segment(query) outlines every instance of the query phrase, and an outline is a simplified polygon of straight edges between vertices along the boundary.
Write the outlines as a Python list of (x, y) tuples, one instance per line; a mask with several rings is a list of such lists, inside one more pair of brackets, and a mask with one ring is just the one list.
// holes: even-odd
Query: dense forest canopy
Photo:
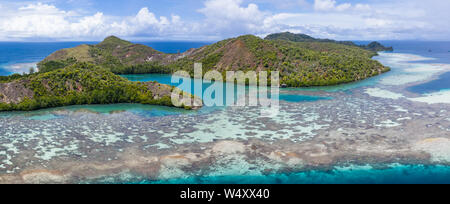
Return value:
[[(57, 51), (38, 64), (40, 72), (46, 72), (62, 68), (78, 62), (89, 62), (109, 70), (116, 74), (172, 73), (179, 70), (185, 70), (193, 74), (194, 63), (199, 62), (203, 63), (203, 71), (216, 70), (220, 72), (243, 70), (242, 71), (254, 70), (259, 71), (279, 71), (281, 75), (281, 83), (293, 87), (333, 85), (361, 80), (390, 70), (372, 59), (377, 53), (371, 49), (367, 49), (355, 45), (351, 42), (341, 42), (329, 40), (318, 40), (309, 36), (300, 34), (283, 33), (271, 35), (264, 39), (251, 35), (247, 35), (224, 40), (198, 49), (192, 49), (182, 54), (165, 54), (144, 45), (136, 44), (113, 37), (109, 37), (97, 45), (83, 45), (73, 48)], [(374, 49), (380, 45), (376, 43), (368, 45)]]
[[(173, 106), (171, 96), (172, 91), (174, 87), (153, 82), (142, 83), (140, 82), (132, 82), (124, 78), (114, 74), (107, 69), (84, 62), (80, 62), (61, 69), (33, 74), (28, 75), (6, 82), (0, 83), (0, 111), (6, 111), (19, 110), (26, 111), (54, 107), (73, 105), (98, 104), (131, 103), (135, 103), (156, 105)], [(191, 106), (183, 106), (187, 109), (191, 109)]]
[(295, 42), (324, 42), (340, 44), (358, 47), (368, 50), (376, 52), (383, 51), (393, 51), (393, 47), (386, 47), (384, 46), (380, 43), (375, 41), (370, 43), (367, 45), (358, 45), (351, 41), (339, 41), (328, 39), (322, 39), (314, 38), (310, 36), (303, 34), (296, 34), (288, 32), (283, 33), (270, 34), (264, 39), (269, 40), (283, 40)]

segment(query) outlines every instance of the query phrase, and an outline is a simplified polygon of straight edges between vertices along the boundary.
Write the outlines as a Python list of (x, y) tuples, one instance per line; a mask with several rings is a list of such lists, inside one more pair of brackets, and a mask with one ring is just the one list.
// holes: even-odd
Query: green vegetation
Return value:
[(165, 66), (155, 62), (145, 62), (147, 63), (128, 66), (126, 67), (122, 66), (111, 68), (110, 70), (116, 74), (124, 75), (125, 74), (146, 74), (150, 73), (161, 74), (168, 74), (172, 73), (171, 69), (167, 66)]
[(286, 42), (286, 49), (281, 50), (286, 59), (282, 64), (282, 74), (281, 72), (282, 83), (292, 87), (313, 86), (319, 86), (334, 85), (352, 82), (368, 78), (391, 70), (374, 60), (370, 59), (375, 54), (358, 48), (332, 43), (296, 43)]
[(363, 47), (365, 49), (370, 50), (375, 52), (386, 51), (394, 51), (393, 47), (386, 47), (381, 44), (382, 43), (376, 42), (371, 42), (371, 43), (365, 46), (360, 46)]
[(77, 59), (72, 57), (64, 59), (60, 60), (57, 60), (45, 62), (40, 62), (42, 63), (38, 65), (39, 69), (39, 72), (43, 73), (48, 72), (49, 72), (66, 67), (74, 64), (77, 63)]
[(376, 52), (383, 51), (393, 51), (393, 47), (386, 47), (381, 44), (382, 43), (377, 42), (373, 42), (368, 45), (358, 45), (350, 41), (338, 41), (327, 39), (319, 39), (303, 34), (295, 34), (288, 32), (284, 32), (286, 33), (278, 33), (269, 35), (264, 39), (269, 40), (282, 40), (296, 42), (318, 42), (333, 43), (351, 46), (359, 47), (368, 50)]
[(286, 33), (269, 35), (265, 40), (252, 35), (247, 35), (236, 38), (229, 39), (182, 54), (165, 54), (143, 45), (136, 44), (113, 37), (108, 37), (101, 43), (97, 45), (83, 45), (75, 48), (62, 50), (54, 53), (38, 64), (40, 73), (56, 70), (78, 62), (88, 62), (104, 68), (116, 74), (174, 73), (179, 70), (185, 70), (193, 76), (194, 63), (198, 62), (203, 63), (203, 71), (217, 70), (222, 73), (239, 70), (246, 71), (252, 70), (261, 71), (279, 71), (281, 75), (281, 83), (292, 87), (336, 85), (360, 80), (377, 75), (390, 70), (371, 58), (377, 54), (374, 50), (382, 49), (380, 43), (372, 43), (366, 47), (360, 47), (351, 42), (342, 42), (331, 40), (316, 39), (306, 35)]
[(320, 39), (314, 38), (310, 36), (303, 34), (295, 34), (288, 32), (284, 32), (286, 33), (277, 33), (268, 35), (265, 39), (268, 40), (282, 40), (296, 42), (318, 42), (333, 43), (346, 45), (353, 46), (357, 46), (357, 45), (350, 41), (338, 41), (327, 39)]
[(15, 73), (17, 74), (13, 74), (8, 76), (0, 76), (0, 83), (2, 83), (11, 82), (11, 81), (19, 79), (25, 77), (24, 75), (19, 74)]
[[(15, 81), (23, 85), (34, 94), (32, 97), (28, 96), (24, 97), (20, 103), (0, 103), (0, 111), (8, 111), (17, 110), (26, 111), (54, 107), (73, 105), (92, 104), (132, 103), (150, 104), (155, 105), (173, 106), (172, 103), (170, 93), (174, 87), (159, 84), (151, 82), (147, 83), (133, 82), (114, 74), (108, 70), (88, 63), (77, 63), (68, 67), (48, 72), (18, 77)], [(184, 107), (189, 110), (192, 107)], [(154, 96), (159, 95), (159, 97)]]
[[(376, 53), (358, 47), (329, 42), (294, 42), (283, 40), (264, 40), (254, 36), (248, 35), (226, 40), (213, 45), (209, 46), (201, 51), (180, 60), (176, 62), (174, 67), (188, 71), (192, 69), (194, 62), (203, 62), (204, 71), (214, 69), (222, 72), (232, 70), (241, 70), (245, 71), (252, 70), (280, 71), (281, 84), (285, 84), (291, 87), (320, 86), (334, 85), (352, 82), (374, 76), (391, 70), (378, 62), (371, 59)], [(241, 44), (245, 46), (237, 48), (236, 47)]]
[(164, 59), (167, 55), (153, 49), (144, 45), (134, 44), (130, 42), (122, 40), (116, 37), (112, 36), (107, 38), (102, 42), (97, 45), (81, 45), (77, 47), (68, 49), (64, 49), (56, 52), (51, 55), (38, 64), (39, 72), (47, 72), (63, 68), (78, 62), (88, 62), (110, 70), (114, 73), (119, 74), (132, 74), (155, 73), (170, 73), (163, 64)]

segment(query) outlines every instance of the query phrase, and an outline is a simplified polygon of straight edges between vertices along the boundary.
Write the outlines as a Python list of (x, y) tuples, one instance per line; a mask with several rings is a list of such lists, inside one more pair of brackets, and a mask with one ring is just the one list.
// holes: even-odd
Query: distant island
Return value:
[[(135, 44), (113, 36), (108, 37), (102, 42), (96, 45), (82, 45), (57, 51), (38, 63), (39, 72), (26, 75), (15, 74), (10, 76), (0, 77), (0, 111), (23, 110), (34, 110), (44, 108), (72, 105), (91, 104), (136, 103), (173, 106), (169, 96), (174, 87), (153, 82), (142, 83), (129, 81), (115, 74), (170, 74), (180, 70), (188, 71), (193, 76), (194, 63), (203, 63), (203, 71), (216, 70), (222, 73), (229, 71), (279, 71), (282, 85), (292, 87), (321, 86), (334, 85), (362, 80), (391, 70), (372, 58), (377, 55), (377, 51), (393, 49), (374, 42), (366, 46), (358, 46), (351, 42), (345, 42), (317, 39), (302, 34), (280, 33), (269, 35), (264, 39), (251, 35), (247, 35), (228, 39), (196, 49), (191, 49), (181, 54), (171, 54), (163, 53), (145, 45)], [(199, 107), (185, 106), (186, 110)], [(199, 100), (193, 96), (194, 100)]]
[(384, 46), (380, 43), (375, 41), (370, 43), (367, 45), (358, 45), (351, 41), (337, 41), (329, 39), (319, 39), (303, 34), (296, 34), (288, 32), (283, 32), (285, 33), (280, 33), (268, 35), (265, 39), (268, 40), (284, 40), (296, 42), (324, 42), (341, 44), (351, 46), (359, 47), (368, 50), (376, 52), (385, 51), (394, 51), (393, 47), (386, 47)]

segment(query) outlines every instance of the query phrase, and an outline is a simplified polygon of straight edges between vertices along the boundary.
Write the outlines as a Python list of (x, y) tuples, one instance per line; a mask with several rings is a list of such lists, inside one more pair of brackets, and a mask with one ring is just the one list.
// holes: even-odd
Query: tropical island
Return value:
[[(322, 86), (334, 85), (362, 80), (391, 70), (372, 58), (377, 55), (377, 51), (393, 49), (382, 46), (377, 41), (365, 46), (359, 46), (349, 42), (316, 39), (303, 34), (281, 33), (268, 36), (264, 39), (251, 35), (246, 35), (221, 41), (213, 44), (196, 49), (191, 49), (183, 53), (171, 54), (164, 53), (144, 45), (132, 43), (113, 36), (107, 38), (102, 42), (96, 45), (82, 45), (57, 51), (38, 63), (39, 72), (22, 75), (16, 74), (5, 77), (0, 77), (0, 111), (25, 110), (33, 110), (45, 108), (71, 105), (94, 104), (132, 103), (172, 106), (170, 95), (174, 87), (153, 82), (142, 83), (129, 81), (117, 75), (126, 74), (170, 74), (180, 70), (188, 71), (193, 78), (194, 63), (202, 62), (204, 72), (214, 70), (224, 73), (228, 71), (280, 71), (281, 84), (291, 87)], [(199, 108), (190, 106), (182, 106), (187, 109)], [(192, 95), (193, 100), (199, 100)]]
[(377, 51), (384, 50), (391, 50), (376, 42), (365, 47), (334, 41), (325, 41), (317, 40), (299, 41), (294, 38), (287, 38), (286, 35), (292, 36), (307, 36), (302, 34), (281, 33), (268, 36), (265, 40), (252, 35), (246, 35), (221, 41), (201, 48), (189, 50), (183, 53), (173, 54), (162, 53), (147, 46), (126, 41), (113, 36), (107, 38), (98, 45), (81, 45), (75, 48), (65, 49), (55, 52), (38, 64), (40, 72), (47, 72), (79, 62), (88, 62), (105, 68), (116, 74), (149, 74), (153, 73), (164, 74), (170, 74), (180, 70), (188, 71), (193, 78), (194, 62), (203, 63), (203, 71), (217, 70), (222, 73), (229, 71), (280, 71), (281, 83), (290, 87), (323, 86), (334, 85), (362, 80), (391, 70), (371, 58), (377, 55)]
[[(92, 64), (82, 62), (78, 62), (66, 67), (47, 72), (41, 72), (22, 76), (12, 75), (9, 80), (8, 77), (2, 77), (3, 82), (0, 85), (0, 111), (27, 111), (46, 108), (75, 105), (98, 104), (131, 103), (135, 103), (168, 106), (173, 106), (171, 95), (174, 87), (154, 82), (131, 82), (124, 78), (114, 74), (108, 70)], [(200, 107), (202, 103), (196, 98), (191, 95), (193, 105), (188, 106), (182, 105), (182, 108), (189, 109), (196, 109)], [(180, 102), (186, 104), (184, 100)]]

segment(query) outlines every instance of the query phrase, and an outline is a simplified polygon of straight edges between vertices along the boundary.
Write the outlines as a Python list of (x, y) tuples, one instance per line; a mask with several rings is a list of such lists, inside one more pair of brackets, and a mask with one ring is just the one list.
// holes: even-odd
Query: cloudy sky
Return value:
[(0, 0), (0, 41), (72, 41), (89, 40), (96, 41), (110, 35), (115, 35), (132, 40), (179, 40), (212, 41), (244, 34), (252, 34), (264, 36), (270, 33), (285, 31), (308, 34), (318, 37), (345, 40), (408, 40), (412, 39), (427, 40), (450, 40), (450, 0), (287, 0), (130, 0), (44, 0), (40, 1)]

